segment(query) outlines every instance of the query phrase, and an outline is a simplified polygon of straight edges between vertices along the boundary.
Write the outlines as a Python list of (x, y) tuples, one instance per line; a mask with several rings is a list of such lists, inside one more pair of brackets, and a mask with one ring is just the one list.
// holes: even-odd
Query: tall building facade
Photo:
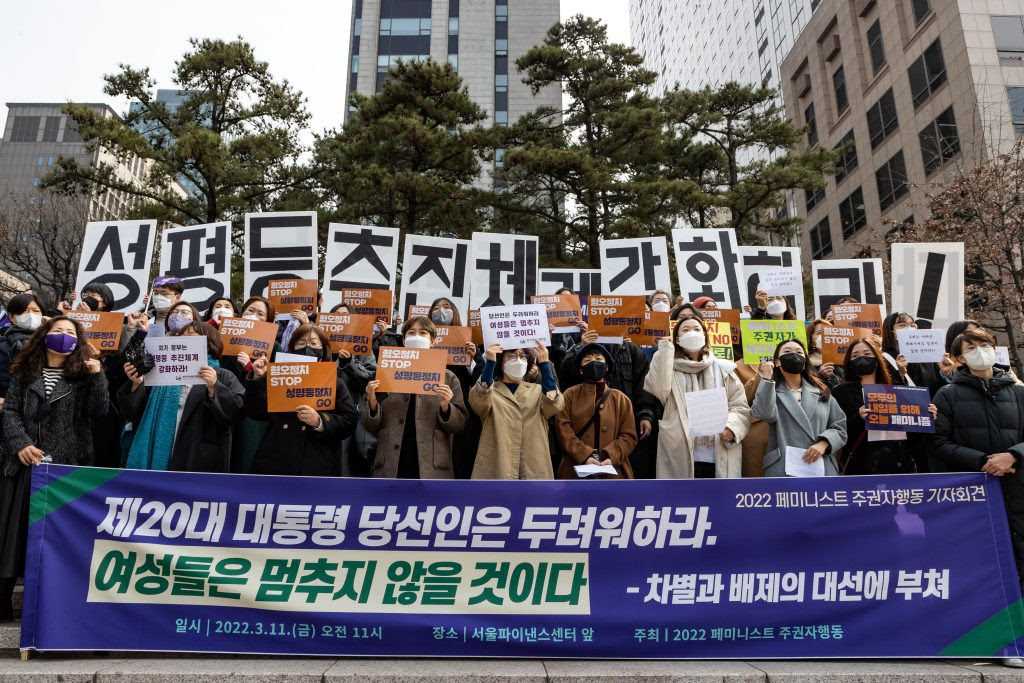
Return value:
[[(155, 101), (164, 104), (169, 112), (173, 113), (190, 98), (191, 92), (186, 90), (168, 89), (157, 89)], [(145, 123), (139, 122), (133, 126), (138, 132), (150, 139), (162, 136), (165, 130), (164, 126), (160, 125), (153, 129), (152, 123), (148, 129)], [(175, 177), (179, 185), (190, 195), (197, 196), (201, 194), (199, 187), (184, 175), (180, 174)], [(139, 102), (132, 102), (129, 106), (129, 114), (135, 114), (143, 110), (143, 104)]]
[(463, 79), (473, 100), (483, 108), (494, 124), (512, 124), (522, 115), (543, 106), (561, 109), (562, 92), (556, 87), (545, 88), (535, 97), (522, 82), (515, 65), (515, 60), (543, 41), (548, 30), (560, 20), (560, 0), (384, 0), (354, 0), (351, 30), (351, 49), (347, 92), (370, 95), (381, 90), (391, 68), (399, 61), (424, 60), (430, 58), (439, 63), (450, 62)]
[(805, 219), (802, 251), (805, 261), (827, 258), (888, 257), (885, 237), (904, 223), (926, 219), (928, 187), (960, 168), (969, 168), (996, 153), (1008, 150), (1024, 130), (1024, 0), (824, 0), (783, 63), (783, 88), (788, 117), (809, 128), (804, 144), (844, 150), (836, 171), (822, 190), (798, 194), (797, 211)]
[(780, 85), (780, 66), (787, 53), (821, 0), (630, 0), (630, 26), (633, 46), (644, 56), (648, 68), (657, 72), (656, 93), (661, 94), (678, 85), (689, 90), (732, 81), (748, 84), (765, 84), (775, 87)]

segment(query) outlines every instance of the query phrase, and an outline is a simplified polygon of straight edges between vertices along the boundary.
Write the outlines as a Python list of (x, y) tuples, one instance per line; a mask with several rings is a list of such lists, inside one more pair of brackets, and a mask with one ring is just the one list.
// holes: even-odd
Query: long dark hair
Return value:
[[(905, 318), (916, 324), (914, 317), (911, 314), (903, 312), (893, 312), (884, 319), (882, 326), (882, 346), (883, 350), (891, 353), (898, 349), (898, 340), (895, 329), (895, 325)], [(948, 347), (949, 341), (946, 342)]]
[(91, 358), (91, 348), (86, 341), (82, 327), (78, 322), (64, 316), (57, 316), (42, 324), (28, 340), (16, 358), (11, 368), (12, 375), (25, 385), (35, 381), (41, 374), (47, 362), (47, 349), (45, 345), (45, 338), (57, 322), (66, 321), (73, 325), (78, 339), (78, 344), (65, 361), (64, 372), (67, 380), (78, 380), (86, 378), (89, 374), (84, 362)]
[(330, 340), (326, 333), (318, 327), (311, 323), (305, 323), (296, 328), (289, 339), (287, 350), (288, 353), (295, 353), (295, 347), (298, 340), (305, 339), (311, 335), (315, 335), (321, 342), (323, 353), (322, 360), (328, 362), (332, 362), (334, 357), (331, 348)]
[(114, 296), (110, 287), (103, 283), (98, 281), (92, 281), (84, 286), (82, 290), (79, 294), (80, 298), (84, 300), (86, 294), (94, 294), (99, 297), (103, 306), (102, 310), (107, 312), (111, 311), (114, 301)]
[(432, 302), (431, 304), (429, 313), (432, 321), (432, 314), (433, 312), (440, 302), (447, 302), (453, 312), (453, 318), (450, 326), (462, 326), (461, 313), (453, 301), (447, 297), (439, 297)]
[[(783, 345), (791, 343), (796, 343), (803, 349), (806, 361), (803, 369), (800, 374), (802, 380), (808, 383), (820, 391), (821, 397), (820, 401), (827, 401), (830, 395), (830, 391), (827, 385), (817, 376), (816, 372), (812, 371), (809, 358), (805, 344), (798, 339), (794, 338), (782, 341), (777, 345), (774, 354), (773, 359), (778, 362), (780, 355), (780, 351)], [(775, 365), (773, 369), (773, 379), (777, 384), (785, 381), (780, 365)]]
[(853, 371), (851, 355), (855, 347), (859, 344), (863, 344), (867, 346), (876, 360), (876, 383), (881, 384), (893, 384), (892, 379), (887, 366), (883, 359), (879, 350), (870, 339), (861, 337), (854, 340), (847, 348), (843, 363), (844, 377), (844, 383), (860, 383), (860, 377)]

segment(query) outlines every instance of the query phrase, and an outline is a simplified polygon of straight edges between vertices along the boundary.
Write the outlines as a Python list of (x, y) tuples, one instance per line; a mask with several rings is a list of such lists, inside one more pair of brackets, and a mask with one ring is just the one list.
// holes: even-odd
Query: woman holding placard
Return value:
[[(436, 386), (434, 395), (420, 395), (404, 393), (377, 394), (380, 380), (369, 381), (366, 389), (367, 405), (362, 417), (363, 423), (368, 431), (377, 435), (378, 441), (371, 477), (410, 479), (454, 479), (452, 454), (453, 436), (464, 429), (468, 417), (460, 382), (450, 370), (446, 370), (444, 383)], [(436, 328), (429, 318), (416, 316), (406, 321), (402, 328), (403, 345), (410, 348), (430, 348), (437, 340)]]
[[(664, 407), (663, 416), (659, 423), (656, 477), (662, 479), (719, 478), (738, 478), (742, 476), (742, 458), (741, 443), (749, 430), (749, 409), (742, 384), (733, 372), (734, 364), (714, 357), (711, 352), (707, 332), (702, 320), (695, 317), (679, 321), (674, 330), (674, 336), (660, 339), (645, 381), (644, 389), (659, 400)], [(698, 403), (707, 404), (718, 401), (722, 418), (712, 431), (710, 425), (697, 424), (690, 414)]]
[(796, 314), (786, 297), (781, 295), (775, 295), (769, 296), (764, 290), (756, 290), (755, 297), (756, 306), (752, 309), (749, 305), (743, 308), (749, 313), (752, 320), (797, 320)]
[(916, 320), (909, 313), (893, 312), (884, 319), (882, 327), (882, 357), (894, 384), (898, 384), (928, 388), (933, 399), (939, 389), (947, 383), (941, 376), (941, 369), (937, 363), (909, 363), (899, 350), (899, 332), (903, 330), (917, 330)]
[(765, 476), (832, 476), (840, 474), (836, 456), (847, 440), (845, 415), (828, 388), (811, 369), (803, 343), (795, 339), (778, 343), (772, 360), (766, 361), (759, 366), (760, 382), (751, 407), (752, 416), (771, 424), (767, 451), (765, 457)]
[[(470, 391), (469, 404), (480, 417), (483, 427), (472, 475), (472, 479), (523, 479), (542, 480), (555, 478), (550, 455), (548, 420), (563, 409), (564, 403), (546, 347), (537, 339), (535, 349), (516, 349), (504, 350), (500, 344), (491, 345), (485, 352), (485, 364), (480, 378)], [(540, 366), (540, 384), (524, 380), (534, 365)]]
[[(337, 377), (335, 385), (335, 408), (316, 412), (312, 406), (303, 405), (291, 412), (269, 412), (266, 375), (270, 364), (265, 356), (252, 362), (252, 371), (246, 381), (245, 408), (250, 419), (267, 422), (267, 428), (253, 461), (251, 473), (261, 474), (315, 476), (341, 476), (340, 451), (338, 444), (354, 433), (358, 416), (343, 378)], [(307, 356), (311, 362), (333, 362), (329, 339), (323, 331), (312, 324), (306, 323), (298, 327), (290, 337), (287, 352), (291, 354)]]

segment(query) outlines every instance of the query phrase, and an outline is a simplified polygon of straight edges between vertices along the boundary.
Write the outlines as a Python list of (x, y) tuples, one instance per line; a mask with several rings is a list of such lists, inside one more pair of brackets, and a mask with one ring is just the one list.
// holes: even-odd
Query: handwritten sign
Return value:
[(531, 296), (531, 303), (544, 305), (547, 311), (549, 328), (555, 333), (576, 333), (580, 332), (579, 326), (569, 322), (582, 319), (581, 303), (578, 296), (573, 294), (563, 294), (559, 295), (549, 295)]
[(732, 336), (732, 344), (738, 347), (741, 343), (740, 328), (741, 312), (736, 309), (707, 309), (701, 311), (701, 315), (706, 323), (711, 322), (723, 322), (728, 323)]
[(300, 406), (307, 406), (317, 411), (331, 410), (335, 407), (337, 378), (337, 364), (329, 362), (313, 362), (281, 363), (269, 363), (266, 376), (267, 384), (268, 412), (293, 412)]
[(292, 311), (301, 310), (308, 315), (316, 312), (318, 295), (318, 281), (313, 279), (288, 279), (284, 280), (268, 280), (268, 294), (267, 298), (277, 311), (276, 320), (290, 320)]
[(801, 271), (797, 268), (792, 267), (788, 268), (764, 268), (758, 271), (760, 289), (770, 296), (787, 296), (796, 295), (803, 289)]
[(858, 328), (867, 329), (870, 334), (882, 335), (882, 319), (881, 306), (877, 304), (850, 303), (852, 304), (835, 304), (831, 308), (834, 323), (836, 327), (849, 328)]
[(99, 352), (118, 350), (123, 327), (124, 314), (119, 312), (70, 311), (65, 316), (78, 322), (84, 330), (85, 339)]
[(386, 318), (389, 327), (392, 320), (392, 292), (388, 290), (359, 288), (355, 289), (341, 289), (342, 303), (346, 305), (351, 313), (362, 315), (370, 315), (376, 318), (381, 317)]
[(207, 338), (203, 336), (175, 336), (171, 337), (146, 338), (145, 343), (146, 351), (153, 356), (156, 365), (144, 376), (145, 386), (186, 386), (203, 384), (204, 380), (199, 375), (199, 370), (208, 364), (207, 353)]
[(421, 394), (433, 395), (437, 386), (444, 383), (448, 353), (441, 349), (417, 349), (401, 347), (381, 347), (379, 351), (376, 377), (381, 383), (378, 392)]
[(473, 358), (467, 350), (467, 345), (471, 343), (472, 331), (470, 327), (464, 326), (437, 326), (437, 339), (433, 348), (444, 350), (448, 354), (447, 365), (458, 366), (470, 366)]
[(631, 337), (631, 341), (638, 346), (645, 346), (652, 347), (657, 346), (658, 340), (664, 337), (670, 336), (670, 329), (669, 312), (645, 311), (644, 318), (643, 331), (641, 335)]
[(719, 434), (725, 429), (728, 416), (728, 401), (725, 387), (716, 388), (684, 393), (690, 434), (695, 437), (704, 436), (714, 436)]
[(792, 339), (797, 339), (806, 345), (806, 336), (805, 325), (803, 321), (788, 320), (742, 320), (740, 324), (745, 363), (755, 366), (766, 360), (771, 360), (779, 343)]
[(731, 328), (728, 322), (707, 322), (706, 325), (710, 347), (713, 356), (717, 358), (731, 361), (735, 360), (734, 353)]
[(934, 421), (928, 408), (931, 401), (929, 389), (925, 387), (913, 387), (889, 385), (868, 384), (863, 386), (864, 404), (868, 411), (865, 421), (866, 427), (869, 431), (885, 431), (935, 433)]
[(317, 326), (328, 336), (332, 352), (344, 351), (355, 356), (365, 356), (372, 353), (372, 339), (375, 316), (366, 315), (320, 312), (317, 316)]
[(822, 327), (822, 362), (840, 364), (844, 362), (848, 347), (858, 338), (870, 336), (870, 330), (863, 328), (841, 327)]
[(643, 296), (610, 296), (590, 295), (588, 302), (589, 328), (599, 334), (598, 343), (622, 343), (623, 339), (642, 336), (645, 309)]
[(919, 363), (939, 362), (945, 357), (945, 329), (903, 329), (896, 331), (900, 354), (904, 355), (908, 363)]
[(254, 321), (241, 318), (224, 318), (219, 329), (223, 347), (222, 357), (236, 357), (240, 352), (244, 352), (254, 359), (269, 355), (273, 350), (278, 330), (278, 324), (272, 322)]
[(529, 305), (485, 307), (480, 310), (484, 347), (488, 347), (493, 344), (501, 344), (503, 349), (534, 348), (538, 340), (546, 346), (550, 346), (551, 342), (547, 319), (547, 312), (544, 305), (527, 304)]

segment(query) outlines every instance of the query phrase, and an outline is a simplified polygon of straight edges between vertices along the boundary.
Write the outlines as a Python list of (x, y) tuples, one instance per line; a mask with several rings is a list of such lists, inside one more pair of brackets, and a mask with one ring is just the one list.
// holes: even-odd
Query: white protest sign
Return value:
[(470, 296), (470, 309), (487, 307), (519, 305), (527, 304), (537, 292), (539, 238), (535, 236), (512, 235), (474, 232), (472, 238), (470, 272), (471, 283)]
[(86, 224), (75, 288), (80, 294), (90, 282), (98, 282), (109, 286), (115, 296), (111, 311), (141, 310), (142, 299), (146, 295), (156, 234), (156, 222), (152, 220), (90, 222)]
[(716, 302), (719, 308), (742, 309), (748, 303), (746, 290), (742, 285), (743, 277), (735, 232), (732, 228), (698, 229), (672, 229), (672, 236), (680, 293), (688, 302), (707, 295)]
[(468, 271), (470, 255), (471, 241), (456, 239), (407, 234), (404, 239), (404, 254), (402, 262), (402, 279), (399, 312), (404, 318), (412, 305), (429, 305), (436, 299), (443, 297), (451, 299), (461, 314), (462, 322), (466, 325), (469, 305), (470, 280)]
[(274, 363), (305, 363), (320, 362), (321, 359), (301, 354), (297, 354), (281, 352), (277, 352), (274, 357)]
[(766, 268), (759, 272), (761, 289), (771, 296), (786, 296), (795, 295), (802, 290), (802, 279), (800, 271), (792, 268)]
[(179, 336), (152, 338), (147, 336), (145, 343), (146, 351), (154, 357), (155, 367), (144, 376), (146, 386), (185, 386), (205, 383), (199, 376), (199, 369), (208, 365), (207, 350), (208, 340), (206, 336)]
[(537, 339), (545, 346), (551, 346), (546, 307), (542, 304), (534, 305), (526, 305), (491, 307), (484, 307), (480, 309), (484, 348), (500, 343), (505, 350), (521, 348), (535, 348)]
[(319, 274), (317, 270), (318, 237), (316, 212), (267, 212), (245, 214), (244, 249), (244, 290), (241, 299), (264, 294), (269, 279), (297, 279), (316, 280)]
[(342, 289), (374, 289), (394, 291), (398, 264), (399, 229), (395, 228), (334, 223), (330, 223), (322, 279), (323, 301), (320, 310), (329, 310), (342, 301)]
[(818, 458), (815, 462), (808, 464), (803, 459), (806, 449), (787, 446), (785, 454), (785, 469), (786, 475), (793, 477), (821, 477), (825, 475), (824, 458)]
[(726, 427), (729, 412), (727, 395), (724, 387), (717, 387), (711, 389), (684, 393), (690, 434), (695, 437), (706, 436), (715, 436), (721, 433)]
[(1008, 347), (1004, 346), (995, 346), (996, 358), (996, 365), (1009, 366), (1010, 362)]
[(604, 285), (603, 290), (591, 292), (595, 294), (602, 293), (608, 295), (638, 295), (647, 296), (655, 290), (672, 291), (667, 244), (664, 237), (651, 237), (610, 240), (601, 240), (599, 246)]
[(187, 293), (184, 298), (194, 305), (200, 312), (205, 313), (214, 300), (230, 296), (231, 259), (230, 222), (183, 226), (166, 229), (162, 232), (159, 275), (182, 278)]
[[(738, 249), (745, 281), (744, 287), (748, 301), (754, 301), (757, 290), (762, 289), (760, 273), (763, 269), (778, 268), (793, 270), (798, 282), (802, 282), (801, 250), (797, 247), (750, 246), (739, 245)], [(793, 307), (798, 319), (805, 320), (805, 309), (804, 294), (802, 283), (794, 293), (785, 295)]]
[(891, 244), (891, 286), (893, 310), (908, 313), (916, 319), (920, 328), (946, 328), (954, 322), (964, 318), (965, 296), (965, 267), (964, 244), (960, 242)]
[(859, 303), (882, 305), (884, 310), (886, 304), (883, 281), (882, 259), (871, 259), (842, 259), (818, 261), (812, 261), (812, 279), (816, 317), (823, 318), (832, 306), (848, 296)]
[(904, 356), (909, 363), (919, 363), (938, 362), (942, 360), (945, 354), (945, 329), (902, 329), (896, 331), (900, 354)]

